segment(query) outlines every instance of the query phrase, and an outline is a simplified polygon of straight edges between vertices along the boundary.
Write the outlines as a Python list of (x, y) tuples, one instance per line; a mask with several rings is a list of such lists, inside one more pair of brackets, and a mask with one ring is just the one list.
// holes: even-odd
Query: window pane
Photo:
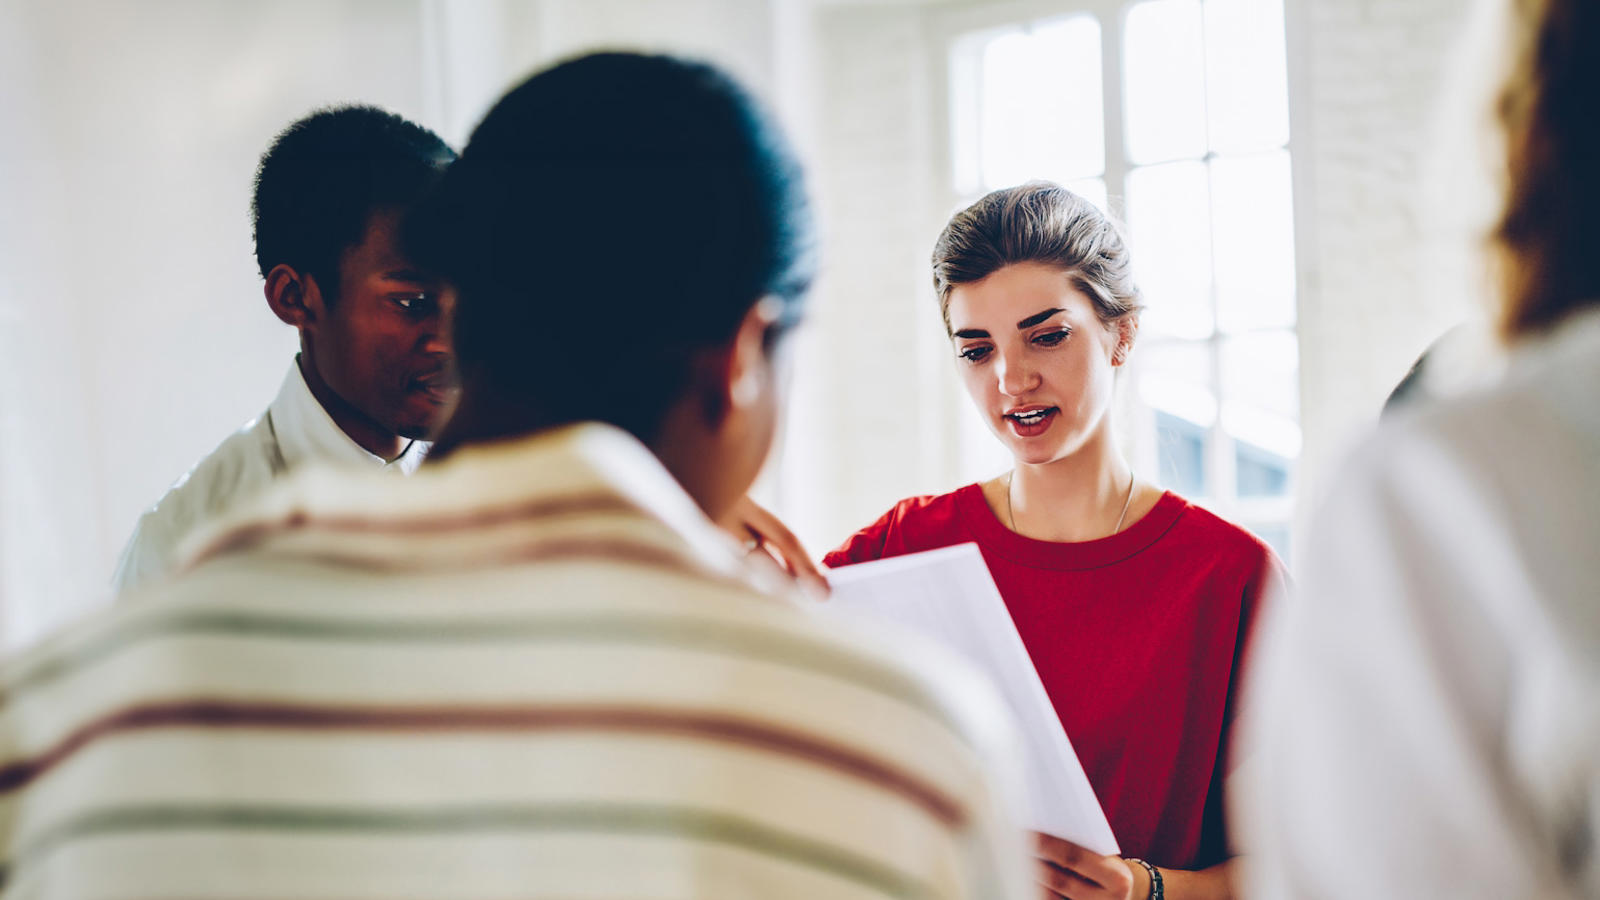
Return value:
[(1211, 296), (1211, 217), (1205, 164), (1198, 162), (1182, 162), (1136, 168), (1127, 178), (1127, 216), (1136, 279), (1144, 295), (1147, 307), (1141, 324), (1147, 335), (1204, 338), (1213, 332), (1214, 320)]
[(1290, 165), (1286, 150), (1242, 157), (1220, 157), (1211, 162), (1211, 180), (1218, 315), (1218, 325), (1225, 333), (1253, 329), (1292, 327), (1295, 322), (1295, 276)]
[(1127, 151), (1132, 162), (1145, 163), (1202, 156), (1206, 152), (1205, 73), (1202, 20), (1199, 0), (1153, 0), (1133, 5), (1126, 17), (1124, 73)]
[(1211, 349), (1206, 343), (1164, 342), (1139, 344), (1133, 355), (1140, 402), (1151, 410), (1154, 423), (1159, 472), (1154, 476), (1159, 484), (1192, 497), (1210, 494), (1207, 475), (1208, 433), (1217, 419), (1217, 400), (1212, 385)]
[(1221, 153), (1270, 149), (1284, 145), (1289, 139), (1283, 0), (1205, 0), (1205, 26), (1209, 131), (1211, 150)]
[(1104, 136), (1099, 22), (1091, 16), (1076, 16), (1039, 25), (1028, 31), (1009, 34), (992, 39), (983, 50), (979, 152), (985, 189), (1008, 187), (1034, 178), (1063, 182), (1104, 173)]
[(1235, 440), (1237, 494), (1241, 497), (1283, 496), (1289, 492), (1293, 464), (1301, 452), (1301, 434), (1298, 424), (1298, 342), (1292, 331), (1275, 331), (1228, 338), (1222, 344), (1223, 403), (1221, 416), (1223, 427)]

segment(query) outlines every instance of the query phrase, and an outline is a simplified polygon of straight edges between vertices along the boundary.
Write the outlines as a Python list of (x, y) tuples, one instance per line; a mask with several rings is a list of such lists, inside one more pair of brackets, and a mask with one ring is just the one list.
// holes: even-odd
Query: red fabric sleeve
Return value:
[(854, 534), (839, 547), (824, 556), (823, 563), (830, 569), (883, 558), (885, 547), (891, 524), (902, 505), (898, 504), (874, 522)]

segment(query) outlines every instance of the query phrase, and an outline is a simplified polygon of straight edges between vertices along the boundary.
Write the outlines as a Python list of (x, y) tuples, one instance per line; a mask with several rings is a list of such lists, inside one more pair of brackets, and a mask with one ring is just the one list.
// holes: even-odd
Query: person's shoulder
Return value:
[(132, 560), (144, 560), (136, 566), (141, 570), (159, 569), (185, 535), (198, 525), (224, 511), (235, 498), (261, 490), (274, 479), (274, 469), (270, 456), (270, 438), (264, 418), (250, 421), (230, 435), (180, 477), (139, 518), (124, 554), (124, 567)]
[(202, 517), (216, 512), (242, 491), (247, 491), (270, 482), (275, 474), (270, 454), (270, 439), (264, 417), (249, 422), (230, 435), (174, 482), (151, 509), (149, 513), (181, 519), (190, 516)]
[(1539, 496), (1554, 503), (1585, 494), (1586, 488), (1600, 485), (1600, 468), (1592, 465), (1600, 450), (1600, 410), (1588, 395), (1589, 386), (1600, 380), (1600, 341), (1590, 354), (1554, 353), (1546, 357), (1529, 347), (1496, 381), (1410, 408), (1386, 420), (1352, 448), (1339, 475), (1339, 487), (1387, 497), (1386, 505), (1436, 511), (1461, 504), (1449, 502), (1469, 496), (1507, 506), (1528, 506), (1517, 498)]
[(917, 522), (932, 519), (943, 521), (956, 515), (964, 495), (970, 492), (980, 490), (978, 485), (974, 484), (947, 493), (916, 495), (902, 499), (892, 506), (879, 521), (889, 520), (900, 523)]
[(1496, 379), (1407, 411), (1375, 432), (1355, 457), (1368, 465), (1377, 465), (1377, 457), (1395, 454), (1446, 452), (1460, 461), (1496, 462), (1531, 467), (1546, 461), (1558, 464), (1562, 456), (1586, 451), (1591, 456), (1600, 443), (1600, 406), (1593, 403), (1593, 386), (1600, 381), (1600, 310), (1580, 314), (1540, 338), (1530, 339), (1513, 350)]
[(1258, 562), (1275, 559), (1275, 553), (1267, 543), (1248, 529), (1174, 492), (1168, 491), (1168, 500), (1183, 505), (1176, 527), (1191, 539), (1207, 544), (1214, 552)]

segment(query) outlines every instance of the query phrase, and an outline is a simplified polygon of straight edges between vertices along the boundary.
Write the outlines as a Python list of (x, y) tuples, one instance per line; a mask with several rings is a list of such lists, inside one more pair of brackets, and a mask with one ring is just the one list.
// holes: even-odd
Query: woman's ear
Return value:
[(1139, 312), (1132, 312), (1116, 320), (1113, 324), (1113, 328), (1116, 334), (1116, 344), (1114, 348), (1111, 361), (1113, 366), (1121, 366), (1125, 364), (1136, 340), (1139, 328)]
[(323, 299), (316, 279), (307, 273), (302, 273), (287, 264), (277, 264), (267, 274), (264, 286), (264, 294), (271, 310), (282, 321), (299, 329), (315, 323), (320, 317), (324, 309)]

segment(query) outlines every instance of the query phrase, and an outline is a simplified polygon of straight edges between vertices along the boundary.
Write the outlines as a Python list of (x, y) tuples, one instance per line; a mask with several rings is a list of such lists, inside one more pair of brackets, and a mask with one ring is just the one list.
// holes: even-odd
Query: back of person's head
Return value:
[(1549, 329), (1574, 311), (1600, 303), (1600, 183), (1600, 52), (1600, 5), (1590, 0), (1508, 0), (1511, 4), (1512, 69), (1499, 98), (1499, 115), (1506, 142), (1508, 173), (1506, 203), (1494, 237), (1503, 268), (1505, 297), (1500, 330), (1509, 339)]
[(414, 252), (458, 289), (453, 333), (464, 392), (524, 398), (542, 427), (594, 420), (622, 427), (648, 443), (686, 389), (698, 353), (725, 344), (758, 302), (770, 297), (779, 305), (769, 340), (798, 319), (812, 275), (812, 224), (797, 162), (776, 127), (740, 87), (712, 66), (664, 56), (606, 53), (579, 58), (535, 74), (504, 96), (484, 118), (411, 235)]
[(325, 297), (336, 295), (339, 285), (338, 269), (341, 253), (361, 242), (373, 212), (410, 207), (433, 186), (456, 155), (438, 135), (395, 114), (371, 106), (355, 105), (322, 109), (291, 124), (278, 134), (261, 160), (254, 182), (252, 214), (257, 263), (264, 279), (276, 265), (287, 265), (316, 279)]
[(948, 331), (950, 289), (980, 281), (1007, 265), (1034, 263), (1060, 268), (1091, 299), (1101, 320), (1108, 323), (1140, 311), (1141, 295), (1133, 279), (1130, 257), (1121, 230), (1112, 219), (1087, 200), (1055, 184), (1037, 181), (991, 192), (952, 217), (936, 241), (932, 256), (934, 284)]

